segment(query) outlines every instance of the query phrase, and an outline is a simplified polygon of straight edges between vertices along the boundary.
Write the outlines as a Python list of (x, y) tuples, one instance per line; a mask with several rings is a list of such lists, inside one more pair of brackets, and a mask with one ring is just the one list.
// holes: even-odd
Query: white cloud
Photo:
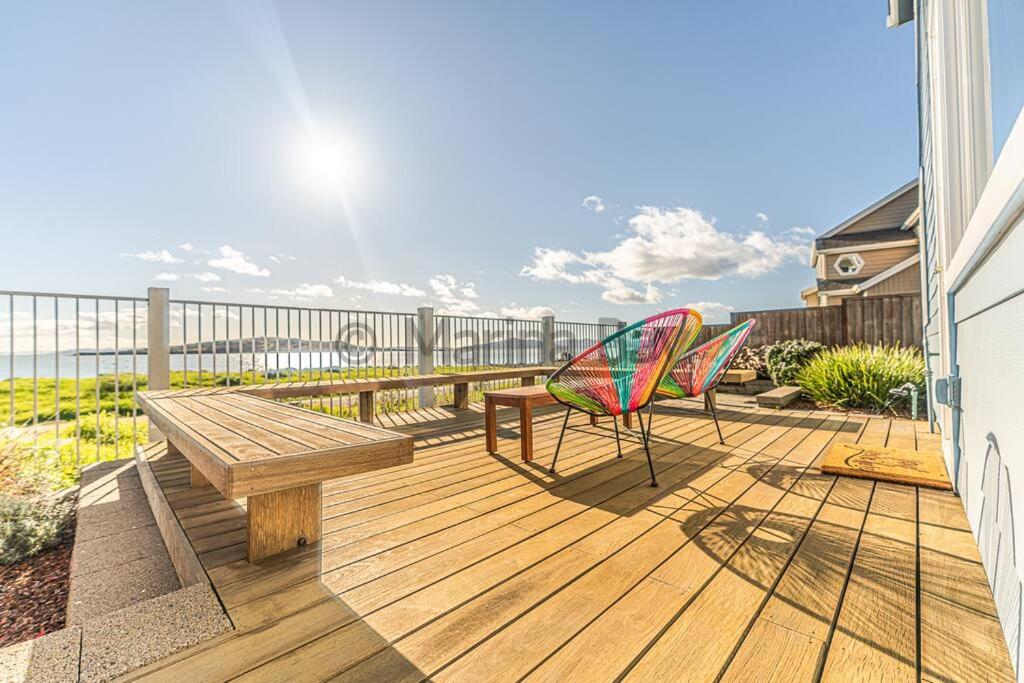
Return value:
[(166, 272), (162, 272), (154, 276), (154, 280), (159, 281), (163, 281), (170, 282), (179, 280), (179, 275), (174, 273)]
[(585, 198), (581, 204), (583, 207), (596, 213), (601, 213), (605, 211), (605, 206), (601, 197), (596, 195), (592, 195)]
[(205, 286), (200, 289), (206, 292), (228, 292), (229, 290), (223, 287), (219, 286)]
[(270, 275), (270, 271), (259, 267), (247, 258), (244, 253), (236, 250), (229, 245), (223, 245), (219, 248), (220, 258), (212, 259), (208, 261), (208, 265), (215, 268), (226, 270), (241, 274), (262, 277), (266, 277)]
[(813, 237), (817, 235), (817, 231), (811, 227), (793, 227), (787, 232), (796, 237)]
[(453, 276), (449, 274), (438, 274), (429, 279), (428, 283), (435, 298), (445, 305), (437, 311), (442, 315), (457, 315), (464, 316), (480, 314), (480, 306), (472, 299), (477, 299), (478, 295), (475, 290), (475, 285), (471, 282), (460, 282)]
[(165, 249), (158, 251), (147, 251), (136, 253), (122, 253), (120, 256), (138, 259), (143, 261), (155, 263), (163, 263), (167, 264), (180, 263), (182, 260), (173, 256)]
[(195, 251), (195, 246), (190, 243), (184, 243), (179, 245), (180, 249), (186, 252), (191, 252)]
[(729, 322), (729, 313), (735, 310), (733, 306), (717, 302), (699, 301), (700, 302), (688, 303), (683, 307), (696, 310), (700, 313), (705, 323)]
[[(578, 253), (562, 249), (535, 248), (532, 263), (522, 268), (520, 275), (542, 280), (559, 280), (576, 284), (592, 284), (604, 288), (602, 299), (614, 303), (657, 303), (662, 296), (654, 283), (671, 284), (690, 279), (716, 280), (728, 276), (756, 277), (772, 272), (787, 263), (805, 261), (809, 252), (806, 233), (790, 231), (773, 237), (758, 229), (746, 234), (734, 234), (721, 231), (698, 211), (687, 208), (664, 209), (656, 207), (640, 207), (639, 212), (628, 221), (629, 231), (610, 251)], [(643, 285), (641, 289), (627, 283)]]
[(523, 307), (513, 303), (511, 305), (500, 309), (501, 317), (506, 317), (519, 319), (538, 320), (546, 316), (554, 316), (554, 311), (549, 307), (543, 306)]
[(755, 214), (760, 224), (765, 224), (769, 222), (769, 216), (763, 212), (758, 212)]
[(208, 283), (213, 282), (218, 282), (221, 280), (220, 276), (215, 273), (209, 272), (205, 272), (187, 275), (187, 277), (194, 279), (200, 282)]
[(287, 254), (272, 255), (267, 258), (276, 263), (281, 263), (284, 261), (295, 261), (296, 257)]
[(344, 288), (363, 290), (381, 294), (389, 294), (413, 297), (422, 297), (427, 294), (422, 290), (404, 283), (395, 283), (384, 281), (371, 280), (367, 281), (356, 281), (350, 280), (344, 276), (340, 276), (333, 281)]
[(628, 286), (617, 280), (610, 280), (601, 296), (604, 301), (616, 304), (651, 304), (660, 303), (662, 296), (661, 291), (652, 285), (646, 285), (642, 291)]
[(291, 288), (271, 289), (271, 294), (287, 297), (296, 300), (306, 300), (316, 298), (327, 298), (335, 296), (333, 291), (328, 285), (316, 285), (303, 283)]

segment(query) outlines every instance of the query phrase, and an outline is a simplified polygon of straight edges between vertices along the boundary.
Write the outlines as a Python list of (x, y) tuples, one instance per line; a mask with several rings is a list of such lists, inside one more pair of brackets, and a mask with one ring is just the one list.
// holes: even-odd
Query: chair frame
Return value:
[[(650, 449), (651, 423), (655, 398), (664, 375), (673, 368), (699, 332), (701, 325), (701, 316), (696, 310), (682, 308), (670, 310), (629, 325), (590, 347), (564, 364), (548, 379), (547, 386), (555, 399), (567, 408), (549, 473), (554, 474), (556, 470), (557, 460), (571, 413), (576, 410), (594, 417), (609, 416), (613, 418), (618, 458), (623, 458), (618, 421), (618, 415), (635, 412), (640, 424), (641, 437), (650, 471), (652, 488), (658, 486)], [(600, 348), (605, 347), (615, 340), (651, 323), (672, 316), (683, 316), (675, 337), (669, 343), (660, 367), (655, 371), (656, 378), (647, 398), (634, 406), (621, 406), (621, 402), (615, 409), (593, 402), (606, 410), (602, 411), (590, 410), (560, 397), (551, 387), (565, 371)], [(644, 408), (649, 408), (646, 429), (642, 414)]]
[[(692, 398), (702, 395), (706, 396), (706, 404), (714, 420), (720, 444), (725, 443), (717, 416), (716, 405), (713, 395), (709, 397), (707, 392), (714, 392), (748, 338), (757, 323), (756, 319), (751, 318), (703, 344), (685, 353), (665, 376), (659, 386), (657, 393), (672, 398)], [(724, 357), (701, 381), (702, 388), (700, 392), (688, 392), (673, 376), (684, 364), (692, 362), (730, 336), (737, 337), (726, 350)]]

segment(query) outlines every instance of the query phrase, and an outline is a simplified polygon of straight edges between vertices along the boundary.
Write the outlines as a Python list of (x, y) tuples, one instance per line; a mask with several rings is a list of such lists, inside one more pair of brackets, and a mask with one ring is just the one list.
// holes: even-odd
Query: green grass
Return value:
[[(74, 379), (61, 378), (59, 384), (52, 378), (40, 378), (35, 384), (31, 378), (0, 381), (0, 426), (10, 424), (10, 402), (12, 387), (14, 394), (14, 426), (24, 428), (20, 438), (28, 438), (31, 444), (29, 460), (34, 471), (52, 473), (66, 486), (77, 482), (79, 467), (92, 463), (131, 456), (135, 443), (145, 443), (148, 438), (148, 420), (134, 404), (133, 387), (142, 392), (148, 388), (146, 375), (123, 374), (81, 379), (77, 384)], [(213, 375), (208, 371), (200, 378), (197, 372), (171, 372), (170, 388), (207, 387), (286, 381), (342, 380), (369, 377), (393, 377), (417, 373), (413, 367), (400, 368), (356, 369), (322, 373), (316, 369), (268, 378), (263, 372), (234, 373)], [(358, 403), (355, 395), (329, 398), (297, 399), (295, 404), (344, 418), (357, 419)], [(377, 408), (379, 412), (399, 412), (418, 409), (418, 392), (402, 390), (377, 391)], [(492, 369), (496, 366), (453, 367), (435, 367), (436, 374)], [(472, 384), (470, 400), (482, 401), (483, 388)], [(450, 400), (451, 387), (438, 388), (439, 400)], [(133, 436), (133, 421), (138, 430)], [(55, 425), (59, 418), (59, 431)]]

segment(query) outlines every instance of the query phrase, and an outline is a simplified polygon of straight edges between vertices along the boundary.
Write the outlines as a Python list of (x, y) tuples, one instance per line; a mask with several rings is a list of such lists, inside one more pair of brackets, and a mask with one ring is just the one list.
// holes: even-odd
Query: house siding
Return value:
[[(827, 279), (839, 281), (850, 279), (861, 279), (874, 276), (888, 269), (919, 252), (917, 245), (885, 249), (858, 251), (854, 247), (848, 253), (857, 253), (865, 261), (864, 266), (858, 274), (850, 276), (842, 276), (835, 270), (834, 265), (843, 254), (826, 254)], [(916, 273), (919, 266), (915, 265), (910, 268)]]
[(915, 294), (921, 291), (921, 278), (919, 270), (919, 264), (914, 264), (877, 284), (864, 292), (865, 296), (876, 296), (900, 294)]
[(904, 223), (917, 206), (918, 200), (918, 191), (916, 187), (912, 187), (889, 203), (843, 229), (842, 234), (852, 234), (890, 228), (899, 227)]
[[(1001, 170), (1019, 192), (1024, 190), (1024, 173), (977, 160), (976, 155), (988, 131), (973, 117), (986, 94), (975, 70), (979, 59), (984, 60), (984, 24), (961, 10), (974, 5), (959, 5), (948, 0), (919, 0), (916, 13), (921, 172), (923, 321), (926, 358), (931, 380), (957, 374), (961, 382), (959, 411), (932, 403), (942, 433), (944, 453), (979, 548), (1018, 680), (1024, 680), (1021, 671), (1022, 579), (1024, 564), (1024, 516), (1016, 519), (1016, 512), (1024, 510), (1024, 403), (1020, 389), (1024, 384), (1024, 270), (1019, 265), (1024, 253), (1024, 227), (1020, 220), (991, 242), (964, 240), (965, 233), (989, 235), (1000, 215), (1011, 216), (1020, 209), (1006, 204), (978, 212), (979, 197), (985, 193), (991, 177)], [(955, 447), (959, 447), (959, 467), (954, 466)], [(1016, 144), (1020, 146), (1022, 130), (1015, 130)]]

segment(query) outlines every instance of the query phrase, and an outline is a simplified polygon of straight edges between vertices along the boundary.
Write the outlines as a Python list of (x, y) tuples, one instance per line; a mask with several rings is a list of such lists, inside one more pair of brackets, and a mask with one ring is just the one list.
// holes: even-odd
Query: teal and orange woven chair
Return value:
[(646, 433), (640, 411), (652, 401), (665, 373), (670, 370), (693, 341), (701, 327), (701, 318), (698, 312), (687, 309), (674, 309), (630, 325), (584, 351), (556, 371), (547, 381), (546, 388), (558, 402), (566, 406), (567, 410), (550, 470), (554, 474), (558, 455), (571, 412), (577, 410), (593, 416), (610, 416), (614, 418), (618, 457), (622, 457), (617, 416), (636, 411), (640, 420), (641, 433), (651, 473), (652, 487), (657, 485), (649, 448), (649, 423)]
[[(740, 349), (756, 324), (756, 320), (750, 319), (719, 336), (685, 354), (671, 370), (665, 374), (658, 389), (658, 394), (675, 398), (689, 398), (699, 396), (715, 389), (728, 370)], [(714, 419), (720, 442), (725, 444), (717, 418), (714, 399), (706, 401)]]

